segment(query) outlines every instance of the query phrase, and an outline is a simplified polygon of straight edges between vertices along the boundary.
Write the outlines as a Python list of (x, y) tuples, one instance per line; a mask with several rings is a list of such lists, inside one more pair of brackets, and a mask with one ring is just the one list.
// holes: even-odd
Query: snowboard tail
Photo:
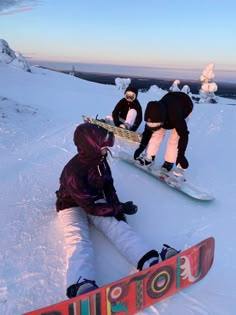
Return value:
[(169, 172), (165, 174), (163, 172), (162, 173), (160, 168), (150, 167), (140, 165), (130, 156), (126, 153), (121, 151), (118, 158), (122, 161), (141, 170), (146, 173), (163, 182), (169, 186), (182, 193), (192, 198), (204, 201), (210, 201), (215, 199), (214, 197), (207, 193), (192, 185), (185, 180), (181, 180), (181, 178), (178, 178), (171, 173), (173, 172)]
[(188, 287), (204, 278), (213, 264), (214, 256), (215, 241), (213, 237), (210, 237), (197, 244), (162, 262), (117, 281), (88, 293), (60, 303), (37, 310), (26, 313), (23, 315), (116, 315), (132, 315), (160, 301), (165, 298), (178, 292)]
[(115, 136), (122, 138), (126, 140), (131, 141), (136, 143), (140, 143), (141, 139), (141, 134), (140, 134), (136, 132), (121, 128), (93, 118), (91, 118), (87, 116), (82, 115), (83, 121), (86, 122), (95, 124), (100, 126), (108, 130), (109, 131), (113, 132)]

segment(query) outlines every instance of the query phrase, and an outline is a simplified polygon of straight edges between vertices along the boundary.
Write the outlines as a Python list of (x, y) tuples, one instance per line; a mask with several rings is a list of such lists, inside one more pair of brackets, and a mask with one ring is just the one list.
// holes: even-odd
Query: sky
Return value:
[[(234, 15), (236, 8), (236, 2), (232, 0), (221, 1), (209, 0), (201, 0), (190, 4), (189, 0), (171, 1), (148, 0), (128, 1), (124, 0), (114, 1), (106, 0), (100, 1), (88, 0), (84, 1), (78, 0), (63, 1), (41, 0), (1, 0), (0, 7), (0, 37), (12, 44), (12, 48), (20, 51), (33, 62), (38, 62), (56, 67), (68, 67), (68, 63), (84, 69), (91, 69), (101, 71), (110, 71), (110, 65), (127, 66), (137, 66), (136, 73), (153, 73), (153, 68), (158, 68), (154, 74), (164, 73), (166, 68), (183, 70), (183, 74), (191, 70), (195, 76), (196, 69), (202, 69), (210, 62), (215, 63), (216, 70), (223, 76), (229, 77), (236, 76), (236, 63), (235, 56), (236, 44), (235, 39), (236, 21)], [(124, 69), (119, 67), (115, 70), (130, 73), (130, 68)]]
[[(55, 208), (55, 192), (59, 186), (59, 177), (64, 166), (77, 152), (73, 142), (73, 134), (75, 129), (82, 121), (81, 115), (105, 117), (123, 96), (123, 92), (113, 85), (105, 85), (82, 80), (70, 75), (31, 66), (31, 73), (14, 66), (0, 62), (0, 214), (0, 314), (9, 315), (17, 315), (61, 301), (66, 299), (65, 273), (66, 269), (66, 257), (63, 233)], [(236, 202), (235, 191), (236, 186), (235, 155), (236, 119), (235, 100), (217, 97), (217, 104), (201, 103), (194, 103), (194, 109), (189, 124), (190, 135), (188, 148), (186, 153), (190, 164), (185, 176), (188, 182), (215, 197), (213, 202), (201, 202), (185, 196), (142, 172), (127, 165), (118, 159), (110, 159), (116, 190), (121, 201), (131, 200), (138, 205), (138, 213), (128, 218), (129, 224), (151, 247), (160, 251), (162, 244), (166, 243), (178, 249), (184, 250), (212, 235), (216, 241), (215, 259), (211, 269), (205, 278), (191, 287), (147, 309), (139, 314), (152, 315), (235, 315), (236, 301), (235, 277), (236, 273), (236, 245), (233, 233), (236, 223), (235, 206)], [(134, 272), (135, 268), (128, 263), (102, 234), (94, 228), (90, 227), (95, 253), (96, 282), (101, 286), (126, 276)], [(148, 101), (160, 99), (167, 91), (152, 88), (148, 92), (139, 92), (139, 100), (144, 111)], [(112, 152), (115, 157), (122, 151), (132, 155), (138, 145), (116, 138)], [(157, 167), (163, 163), (165, 145), (163, 145), (155, 161)], [(143, 121), (138, 131), (142, 132), (144, 128)]]

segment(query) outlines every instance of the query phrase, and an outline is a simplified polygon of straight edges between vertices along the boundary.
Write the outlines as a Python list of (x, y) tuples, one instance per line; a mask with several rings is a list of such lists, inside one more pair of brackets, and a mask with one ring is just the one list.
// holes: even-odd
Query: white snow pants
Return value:
[[(67, 255), (67, 265), (66, 284), (67, 288), (71, 285), (76, 283), (80, 277), (91, 280), (95, 280), (96, 278), (94, 264), (94, 256), (93, 245), (90, 239), (89, 232), (89, 223), (91, 223), (107, 237), (115, 246), (118, 250), (133, 266), (137, 266), (138, 261), (151, 249), (131, 228), (128, 224), (123, 221), (118, 221), (113, 217), (104, 217), (87, 215), (80, 207), (72, 207), (61, 211), (58, 213), (64, 233)], [(151, 260), (143, 267), (148, 267)]]
[[(137, 112), (136, 110), (131, 108), (128, 112), (126, 116), (126, 119), (119, 118), (119, 121), (122, 123), (126, 123), (130, 125), (132, 127), (135, 121), (137, 116)], [(110, 123), (114, 124), (112, 116), (106, 116), (106, 120), (109, 124)]]
[[(165, 153), (164, 160), (171, 163), (175, 163), (177, 158), (178, 150), (178, 148), (179, 136), (176, 130), (177, 129), (172, 129), (171, 131), (170, 129), (170, 134), (168, 139), (166, 148)], [(161, 128), (153, 133), (146, 149), (146, 155), (148, 159), (151, 159), (152, 157), (157, 155), (161, 144), (164, 139), (165, 135), (166, 135), (167, 129)], [(188, 123), (190, 115), (185, 119), (187, 123)]]
[(125, 120), (124, 123), (126, 123), (130, 125), (132, 127), (135, 121), (137, 115), (137, 111), (134, 109), (129, 109), (129, 111), (128, 112)]

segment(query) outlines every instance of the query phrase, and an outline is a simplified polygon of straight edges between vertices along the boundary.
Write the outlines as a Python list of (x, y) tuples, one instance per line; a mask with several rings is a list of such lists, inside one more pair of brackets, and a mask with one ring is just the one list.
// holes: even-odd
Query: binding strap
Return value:
[(139, 261), (137, 265), (137, 269), (140, 271), (142, 270), (144, 265), (146, 261), (152, 258), (159, 258), (159, 253), (155, 250), (151, 250), (145, 254)]

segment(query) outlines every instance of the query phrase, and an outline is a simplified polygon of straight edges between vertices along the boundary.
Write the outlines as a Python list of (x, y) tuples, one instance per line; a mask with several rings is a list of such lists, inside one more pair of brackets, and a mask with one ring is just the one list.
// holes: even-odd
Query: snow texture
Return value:
[[(12, 66), (10, 60), (12, 56), (10, 50), (5, 62), (0, 63), (0, 205), (1, 209), (0, 234), (0, 314), (9, 315), (16, 315), (62, 301), (66, 298), (65, 276), (66, 268), (65, 246), (62, 231), (55, 208), (55, 192), (58, 188), (60, 174), (65, 164), (77, 152), (73, 142), (73, 133), (77, 125), (82, 123), (81, 115), (104, 117), (110, 113), (115, 105), (123, 96), (123, 91), (112, 85), (106, 85), (85, 81), (72, 76), (31, 66), (31, 73)], [(235, 181), (236, 173), (234, 166), (236, 129), (236, 113), (234, 100), (219, 98), (217, 104), (196, 103), (189, 123), (190, 137), (187, 153), (190, 165), (186, 175), (188, 181), (215, 196), (216, 200), (212, 202), (199, 202), (185, 196), (140, 171), (130, 167), (117, 159), (111, 159), (111, 166), (117, 191), (121, 201), (133, 200), (139, 207), (138, 214), (129, 217), (129, 224), (150, 244), (150, 248), (161, 249), (163, 242), (183, 250), (210, 236), (214, 236), (216, 240), (216, 252), (213, 267), (205, 278), (191, 287), (147, 309), (139, 314), (190, 315), (217, 315), (234, 314), (236, 306), (236, 289), (235, 285), (236, 265), (236, 245), (233, 232), (236, 225), (235, 198), (236, 185)], [(131, 266), (112, 246), (103, 235), (91, 227), (91, 237), (94, 243), (96, 258), (95, 267), (97, 276), (96, 281), (101, 286), (126, 276), (135, 271), (135, 266)], [(160, 99), (167, 92), (155, 87), (145, 93), (139, 92), (139, 100), (144, 110), (148, 101)], [(117, 155), (121, 149), (132, 155), (137, 146), (116, 138), (113, 154)], [(162, 146), (155, 165), (162, 165), (164, 146)], [(138, 129), (142, 132), (144, 123)]]

